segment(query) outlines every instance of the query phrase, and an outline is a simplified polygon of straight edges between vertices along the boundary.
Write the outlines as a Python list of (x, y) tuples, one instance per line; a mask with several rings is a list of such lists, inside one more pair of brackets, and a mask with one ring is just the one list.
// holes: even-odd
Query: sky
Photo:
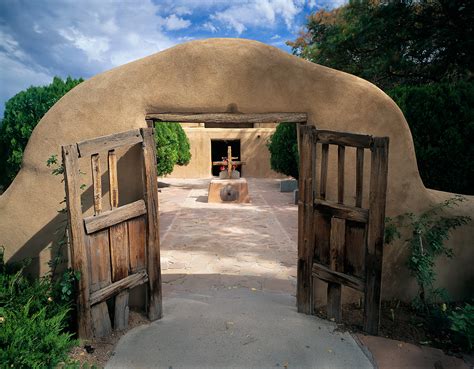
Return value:
[(80, 78), (87, 78), (115, 67), (163, 50), (178, 44), (198, 39), (221, 37), (232, 37), (254, 39), (290, 52), (285, 42), (296, 38), (308, 15), (321, 8), (330, 9), (343, 5), (344, 0), (128, 0), (0, 0), (0, 117), (3, 117), (4, 105), (6, 101), (20, 91), (29, 87), (49, 84), (54, 76)]

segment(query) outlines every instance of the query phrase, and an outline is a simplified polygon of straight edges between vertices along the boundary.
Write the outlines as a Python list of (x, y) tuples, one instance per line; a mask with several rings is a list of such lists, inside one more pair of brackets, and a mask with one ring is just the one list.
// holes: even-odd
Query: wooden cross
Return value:
[(228, 151), (227, 160), (212, 162), (213, 167), (214, 166), (219, 165), (223, 166), (227, 166), (228, 178), (231, 179), (232, 177), (233, 165), (242, 165), (247, 164), (243, 161), (234, 161), (234, 159), (238, 159), (238, 157), (233, 157), (232, 155), (232, 151), (231, 146), (228, 146)]

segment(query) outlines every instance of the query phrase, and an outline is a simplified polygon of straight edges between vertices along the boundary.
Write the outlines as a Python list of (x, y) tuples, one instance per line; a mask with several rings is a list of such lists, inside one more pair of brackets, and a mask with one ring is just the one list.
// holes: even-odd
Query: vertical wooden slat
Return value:
[(388, 165), (388, 152), (389, 140), (387, 137), (373, 138), (373, 143), (371, 159), (371, 166), (369, 204), (369, 216), (367, 244), (366, 265), (366, 280), (364, 320), (364, 330), (370, 334), (376, 335), (378, 333), (380, 317), (381, 280), (382, 268), (384, 227), (387, 183)]
[(314, 126), (300, 126), (300, 159), (299, 182), (299, 193), (300, 197), (298, 213), (298, 259), (297, 282), (297, 303), (298, 311), (307, 314), (311, 314), (312, 304), (311, 300), (312, 290), (312, 264), (314, 256), (313, 215), (314, 189), (313, 183), (314, 173), (315, 157)]
[(328, 177), (328, 163), (329, 145), (327, 144), (322, 144), (321, 161), (320, 179), (319, 190), (319, 198), (324, 199), (326, 199), (327, 175)]
[(355, 206), (358, 207), (362, 207), (363, 185), (363, 180), (364, 158), (364, 149), (362, 148), (357, 148), (356, 153), (356, 201)]
[(110, 187), (109, 194), (110, 204), (112, 209), (118, 207), (119, 199), (118, 187), (117, 172), (117, 159), (116, 155), (115, 150), (110, 150), (108, 153), (108, 158), (109, 180)]
[(346, 221), (345, 249), (344, 268), (344, 273), (352, 275), (364, 279), (365, 277), (365, 264), (366, 242), (366, 228), (365, 224), (351, 221)]
[(100, 159), (99, 154), (95, 154), (91, 156), (91, 167), (93, 187), (94, 214), (97, 215), (102, 212), (102, 191), (101, 176)]
[(152, 128), (140, 129), (143, 137), (142, 149), (143, 153), (144, 171), (144, 184), (145, 200), (147, 208), (147, 238), (146, 242), (147, 248), (147, 271), (149, 280), (148, 285), (148, 316), (151, 321), (162, 318), (162, 288), (161, 277), (160, 254), (159, 226), (158, 209), (158, 190), (156, 168), (156, 148)]
[(93, 335), (92, 332), (92, 323), (90, 301), (89, 271), (87, 265), (87, 254), (84, 227), (83, 224), (81, 202), (79, 188), (77, 181), (77, 177), (79, 173), (78, 156), (77, 145), (62, 146), (62, 155), (64, 167), (64, 172), (66, 196), (69, 224), (69, 233), (71, 249), (72, 263), (73, 270), (81, 272), (81, 276), (78, 283), (77, 305), (78, 315), (78, 334), (80, 339), (91, 339)]
[(345, 159), (345, 147), (341, 145), (338, 145), (338, 203), (342, 204), (344, 201), (344, 179)]
[(128, 242), (128, 231), (126, 222), (123, 222), (116, 225), (110, 227), (110, 250), (111, 254), (112, 274), (112, 281), (115, 282), (128, 276), (129, 261)]
[(146, 223), (144, 217), (139, 217), (128, 221), (128, 230), (130, 257), (130, 269), (132, 273), (139, 271), (145, 268), (146, 263), (145, 259), (146, 227)]
[[(334, 217), (331, 220), (330, 243), (330, 268), (335, 271), (342, 272), (344, 271), (344, 256), (345, 234), (345, 226), (346, 220)], [(327, 314), (329, 319), (335, 319), (336, 322), (340, 322), (342, 318), (341, 299), (342, 285), (335, 283), (328, 283), (327, 308)]]

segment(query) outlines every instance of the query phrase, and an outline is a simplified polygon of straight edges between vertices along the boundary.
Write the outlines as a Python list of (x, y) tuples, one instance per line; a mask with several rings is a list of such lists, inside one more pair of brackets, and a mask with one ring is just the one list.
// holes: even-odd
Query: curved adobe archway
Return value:
[[(33, 132), (25, 152), (22, 169), (10, 187), (0, 198), (0, 244), (6, 245), (6, 259), (39, 255), (51, 241), (53, 232), (59, 221), (57, 210), (64, 193), (63, 185), (57, 177), (52, 176), (44, 162), (54, 153), (59, 154), (61, 145), (112, 133), (145, 126), (145, 114), (152, 112), (225, 112), (230, 107), (244, 113), (283, 112), (307, 112), (310, 123), (322, 128), (390, 137), (389, 185), (387, 211), (393, 215), (409, 211), (417, 212), (451, 195), (425, 189), (418, 173), (411, 134), (401, 111), (389, 97), (371, 83), (351, 75), (311, 63), (259, 42), (239, 39), (210, 39), (183, 44), (93, 77), (72, 90), (50, 109)], [(457, 257), (441, 270), (439, 277), (443, 285), (448, 286), (455, 297), (467, 292), (467, 284), (473, 276), (470, 265), (474, 252), (469, 245), (474, 237), (473, 223), (458, 230), (452, 240)], [(384, 297), (406, 297), (409, 283), (403, 268), (403, 254), (400, 249), (394, 246), (386, 249), (384, 267)], [(457, 210), (457, 214), (474, 214), (474, 201), (470, 201)]]

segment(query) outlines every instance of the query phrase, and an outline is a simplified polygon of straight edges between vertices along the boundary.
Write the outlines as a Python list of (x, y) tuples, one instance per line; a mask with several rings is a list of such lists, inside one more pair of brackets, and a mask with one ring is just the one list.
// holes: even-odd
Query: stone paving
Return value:
[(182, 290), (190, 292), (207, 284), (209, 288), (231, 288), (245, 287), (255, 290), (279, 291), (294, 294), (296, 285), (297, 233), (297, 207), (292, 202), (292, 193), (280, 193), (278, 180), (265, 180), (249, 179), (250, 204), (215, 204), (207, 203), (207, 192), (209, 180), (186, 180), (166, 179), (160, 181), (161, 251), (164, 292)]

